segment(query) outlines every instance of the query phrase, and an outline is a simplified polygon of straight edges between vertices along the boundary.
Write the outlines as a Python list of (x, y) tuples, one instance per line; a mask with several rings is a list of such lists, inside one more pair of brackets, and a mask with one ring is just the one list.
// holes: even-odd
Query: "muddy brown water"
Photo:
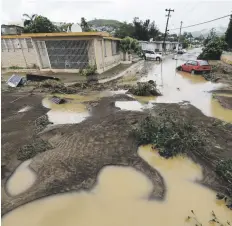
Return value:
[(161, 158), (156, 151), (151, 149), (150, 145), (139, 147), (138, 155), (160, 172), (164, 179), (167, 189), (167, 194), (164, 201), (148, 200), (149, 193), (152, 191), (152, 183), (146, 176), (130, 167), (108, 166), (102, 169), (98, 177), (98, 182), (95, 188), (89, 192), (76, 192), (53, 196), (35, 201), (18, 208), (3, 217), (2, 222), (2, 226), (10, 226), (14, 225), (23, 226), (59, 226), (63, 225), (72, 226), (77, 225), (81, 226), (94, 225), (104, 226), (103, 225), (121, 226), (133, 225), (137, 226), (146, 225), (165, 225), (169, 226), (178, 225), (196, 225), (195, 219), (186, 220), (188, 216), (191, 216), (191, 210), (193, 210), (198, 221), (205, 225), (210, 225), (208, 221), (211, 219), (211, 211), (214, 211), (221, 223), (226, 223), (226, 221), (232, 221), (232, 213), (223, 203), (216, 200), (216, 193), (200, 185), (196, 181), (201, 180), (202, 176), (201, 167), (190, 160), (180, 156), (169, 160)]
[[(232, 111), (224, 108), (214, 99), (212, 94), (210, 91), (222, 88), (225, 84), (218, 83), (214, 83), (207, 81), (200, 75), (193, 75), (187, 72), (183, 72), (175, 71), (176, 66), (183, 64), (188, 58), (185, 60), (178, 60), (178, 61), (168, 58), (161, 64), (156, 65), (149, 71), (147, 75), (140, 79), (140, 81), (147, 81), (152, 80), (156, 81), (158, 88), (163, 95), (156, 98), (152, 97), (146, 97), (149, 104), (158, 103), (178, 103), (184, 101), (186, 101), (193, 105), (202, 111), (205, 115), (213, 117), (218, 118), (227, 122), (232, 122)], [(135, 97), (138, 101), (141, 100), (141, 97)], [(191, 55), (192, 59), (196, 58), (196, 55)]]
[(36, 176), (34, 172), (29, 168), (29, 164), (31, 163), (31, 160), (28, 160), (19, 165), (13, 174), (7, 182), (6, 186), (8, 193), (12, 196), (14, 196), (22, 193), (32, 186), (36, 179)]

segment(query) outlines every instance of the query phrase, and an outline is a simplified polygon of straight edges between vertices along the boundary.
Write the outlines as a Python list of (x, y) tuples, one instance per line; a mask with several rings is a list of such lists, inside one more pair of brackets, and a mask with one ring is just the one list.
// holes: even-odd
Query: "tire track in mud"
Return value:
[[(82, 189), (91, 190), (96, 182), (98, 173), (104, 166), (111, 165), (120, 165), (133, 167), (149, 177), (153, 184), (153, 190), (149, 198), (156, 198), (160, 199), (164, 198), (165, 190), (163, 179), (157, 171), (151, 167), (138, 156), (137, 151), (138, 146), (135, 138), (131, 133), (131, 126), (139, 122), (142, 118), (146, 117), (148, 113), (142, 112), (137, 112), (119, 111), (112, 103), (116, 100), (122, 100), (122, 96), (103, 98), (97, 106), (98, 114), (91, 117), (79, 124), (69, 125), (65, 125), (51, 129), (41, 134), (42, 138), (50, 142), (55, 148), (35, 156), (30, 166), (37, 173), (37, 179), (33, 186), (24, 193), (14, 197), (7, 197), (2, 204), (2, 213), (4, 214), (17, 207), (24, 204), (39, 198), (53, 194)], [(128, 98), (123, 95), (123, 100)]]

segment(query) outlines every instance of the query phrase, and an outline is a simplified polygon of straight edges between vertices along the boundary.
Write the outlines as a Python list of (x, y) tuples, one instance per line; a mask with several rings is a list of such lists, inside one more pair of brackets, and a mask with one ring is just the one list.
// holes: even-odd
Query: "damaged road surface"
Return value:
[[(205, 83), (201, 87), (202, 78), (192, 79), (183, 74), (164, 75), (162, 80), (158, 73), (162, 64), (146, 63), (149, 68), (146, 74), (139, 73), (125, 82), (125, 78), (110, 82), (109, 84), (95, 85), (99, 90), (106, 89), (114, 90), (121, 86), (127, 87), (123, 94), (111, 92), (107, 94), (91, 96), (92, 88), (88, 87), (81, 89), (81, 85), (77, 85), (74, 93), (69, 95), (53, 93), (52, 95), (67, 100), (65, 104), (54, 104), (56, 109), (64, 108), (64, 112), (77, 111), (87, 112), (89, 116), (78, 122), (69, 120), (72, 124), (64, 124), (51, 125), (47, 119), (48, 108), (43, 107), (42, 102), (46, 96), (47, 90), (43, 90), (42, 94), (34, 89), (28, 97), (24, 92), (3, 92), (2, 119), (3, 126), (2, 135), (2, 168), (4, 172), (2, 176), (2, 203), (3, 225), (35, 226), (90, 225), (105, 225), (122, 226), (130, 224), (135, 226), (146, 225), (183, 225), (195, 223), (194, 219), (206, 226), (209, 221), (213, 210), (220, 222), (232, 222), (231, 207), (231, 180), (224, 173), (230, 163), (225, 161), (232, 158), (232, 125), (205, 114), (202, 104), (197, 104), (193, 95), (186, 91), (190, 86), (192, 91), (198, 90), (197, 97), (202, 95), (207, 104), (213, 93), (204, 94), (204, 88), (210, 83)], [(163, 95), (139, 97), (131, 94), (125, 94), (130, 87), (130, 83), (145, 82), (150, 80), (156, 81), (157, 87)], [(163, 63), (163, 72), (168, 71), (164, 66), (175, 68), (175, 64), (168, 60)], [(27, 183), (17, 183), (26, 175), (31, 175)], [(216, 200), (217, 192), (221, 194), (221, 200)], [(56, 83), (55, 88), (67, 89)], [(187, 149), (185, 143), (191, 143)], [(185, 94), (186, 100), (182, 100)], [(147, 94), (144, 89), (142, 93)]]

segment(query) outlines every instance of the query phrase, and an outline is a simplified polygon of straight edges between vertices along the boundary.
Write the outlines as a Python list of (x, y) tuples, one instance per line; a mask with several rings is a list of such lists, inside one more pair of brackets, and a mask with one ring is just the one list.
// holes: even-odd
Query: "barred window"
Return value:
[(21, 47), (20, 42), (19, 44), (19, 39), (12, 39), (12, 41), (14, 49), (20, 49)]
[(11, 39), (6, 39), (5, 42), (6, 40), (6, 45), (8, 49), (13, 49), (13, 44)]
[(2, 39), (1, 46), (2, 51), (6, 50), (7, 48), (6, 44), (4, 39)]
[(27, 47), (28, 49), (33, 48), (32, 39), (30, 38), (25, 39), (26, 41)]

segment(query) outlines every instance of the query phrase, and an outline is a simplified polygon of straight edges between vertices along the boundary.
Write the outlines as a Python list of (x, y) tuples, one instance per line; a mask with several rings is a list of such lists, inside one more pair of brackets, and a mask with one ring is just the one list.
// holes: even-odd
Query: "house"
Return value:
[[(151, 50), (157, 52), (162, 52), (162, 49), (163, 41), (150, 41), (152, 42), (146, 41), (139, 41), (140, 45), (143, 51), (144, 50)], [(165, 42), (166, 46), (166, 51), (173, 51), (173, 49), (177, 47), (178, 43), (179, 42), (173, 42), (167, 41)]]
[(22, 33), (23, 31), (23, 27), (16, 25), (1, 25), (1, 35), (18, 35)]
[(8, 68), (12, 66), (16, 66), (26, 68), (30, 68), (37, 67), (44, 71), (48, 70), (56, 72), (76, 72), (87, 67), (87, 66), (96, 64), (97, 72), (101, 73), (119, 64), (120, 64), (121, 58), (119, 48), (120, 39), (112, 37), (107, 33), (103, 32), (70, 32), (66, 33), (39, 33), (15, 35), (2, 36), (1, 48), (2, 50), (2, 68)]

